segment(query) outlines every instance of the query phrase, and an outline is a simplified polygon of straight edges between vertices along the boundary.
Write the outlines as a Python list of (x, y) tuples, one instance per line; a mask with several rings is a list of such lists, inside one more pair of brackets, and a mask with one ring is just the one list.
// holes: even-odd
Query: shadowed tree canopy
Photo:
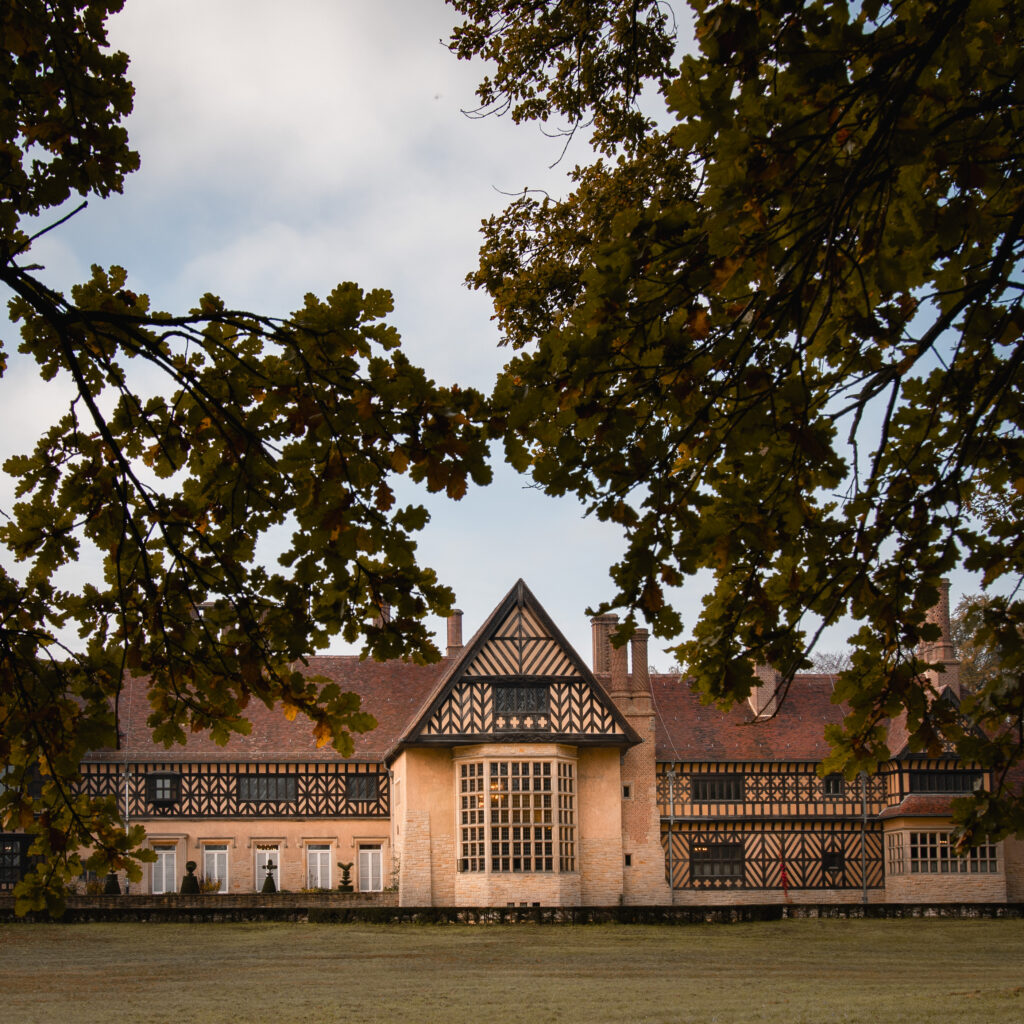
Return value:
[[(477, 393), (437, 386), (403, 356), (395, 330), (386, 323), (392, 297), (344, 283), (323, 299), (307, 294), (303, 307), (286, 319), (233, 310), (208, 293), (182, 316), (152, 310), (121, 268), (93, 268), (92, 278), (63, 295), (44, 285), (31, 262), (33, 235), (56, 226), (77, 198), (118, 192), (138, 161), (122, 124), (133, 105), (125, 55), (107, 49), (105, 23), (121, 0), (14, 0), (0, 14), (0, 269), (21, 358), (34, 359), (42, 380), (71, 382), (74, 398), (33, 450), (6, 462), (19, 499), (0, 521), (5, 564), (0, 570), (0, 828), (32, 831), (40, 868), (19, 886), (19, 909), (61, 906), (64, 882), (84, 870), (123, 868), (138, 879), (140, 829), (124, 830), (113, 802), (94, 802), (78, 792), (79, 764), (87, 749), (117, 746), (118, 698), (126, 673), (148, 676), (153, 735), (170, 745), (201, 729), (220, 741), (248, 729), (244, 708), (253, 699), (308, 717), (317, 741), (349, 753), (352, 733), (374, 727), (355, 696), (300, 674), (302, 658), (339, 633), (349, 642), (363, 636), (370, 656), (439, 657), (422, 618), (449, 610), (453, 596), (416, 557), (415, 534), (428, 519), (422, 506), (397, 504), (393, 483), (401, 475), (459, 499), (470, 480), (489, 480)], [(60, 571), (87, 553), (102, 567), (86, 585), (69, 587)], [(281, 555), (276, 570), (257, 554), (263, 538)], [(391, 620), (371, 624), (386, 603)], [(83, 863), (80, 847), (96, 850)], [(0, 375), (8, 357), (0, 345)]]
[[(888, 757), (886, 721), (905, 714), (913, 750), (939, 752), (946, 740), (994, 773), (995, 786), (959, 806), (967, 838), (1024, 830), (1024, 807), (1003, 783), (1024, 748), (1020, 582), (1024, 568), (1021, 303), (1024, 237), (1024, 31), (1017, 6), (1007, 0), (693, 2), (698, 50), (667, 67), (665, 6), (652, 0), (608, 0), (587, 4), (449, 0), (473, 21), (451, 40), (458, 56), (489, 56), (498, 70), (480, 89), (481, 102), (571, 127), (592, 119), (601, 159), (575, 170), (573, 192), (560, 200), (525, 193), (485, 226), (480, 265), (470, 283), (489, 292), (512, 357), (493, 394), (510, 461), (551, 494), (577, 494), (587, 513), (622, 525), (626, 549), (611, 570), (618, 594), (595, 612), (620, 607), (646, 618), (658, 636), (678, 640), (684, 630), (670, 592), (699, 570), (709, 570), (715, 583), (689, 638), (674, 649), (707, 699), (729, 704), (750, 692), (754, 662), (771, 663), (788, 679), (806, 665), (820, 630), (849, 615), (862, 624), (835, 692), (850, 710), (823, 771), (872, 769)], [(915, 652), (936, 633), (924, 618), (942, 579), (961, 564), (979, 574), (991, 598), (989, 628), (998, 633), (1002, 669), (956, 706), (932, 699)], [(664, 109), (658, 121), (640, 115), (636, 74), (660, 88)]]

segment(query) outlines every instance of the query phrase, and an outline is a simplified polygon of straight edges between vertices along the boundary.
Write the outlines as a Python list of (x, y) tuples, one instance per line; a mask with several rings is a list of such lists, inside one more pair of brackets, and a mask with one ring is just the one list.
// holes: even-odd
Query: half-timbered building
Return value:
[[(520, 580), (464, 645), (460, 612), (449, 618), (447, 658), (429, 667), (328, 656), (310, 658), (307, 671), (360, 694), (378, 728), (356, 738), (351, 758), (314, 746), (306, 728), (262, 707), (251, 709), (252, 731), (220, 747), (201, 735), (170, 751), (154, 745), (145, 722), (149, 710), (141, 680), (127, 686), (123, 748), (94, 753), (82, 768), (88, 792), (117, 796), (130, 823), (143, 825), (157, 860), (146, 868), (143, 889), (155, 893), (177, 891), (187, 862), (194, 861), (208, 888), (234, 893), (260, 890), (269, 872), (280, 890), (334, 889), (347, 873), (358, 892), (394, 889), (403, 906), (441, 906), (901, 902), (1015, 902), (1024, 900), (1024, 844), (1010, 840), (978, 847), (966, 858), (956, 858), (950, 841), (952, 800), (988, 781), (981, 770), (952, 758), (928, 759), (909, 754), (898, 722), (889, 733), (894, 758), (878, 775), (850, 780), (818, 772), (827, 752), (823, 728), (841, 719), (829, 675), (800, 675), (777, 708), (777, 676), (763, 666), (751, 700), (727, 713), (702, 704), (677, 675), (649, 674), (646, 632), (638, 631), (627, 646), (613, 647), (614, 615), (593, 619), (591, 663), (574, 651), (525, 584)], [(946, 662), (946, 673), (933, 681), (941, 699), (957, 700), (956, 666), (948, 639), (948, 599), (935, 613), (944, 635), (929, 659)]]

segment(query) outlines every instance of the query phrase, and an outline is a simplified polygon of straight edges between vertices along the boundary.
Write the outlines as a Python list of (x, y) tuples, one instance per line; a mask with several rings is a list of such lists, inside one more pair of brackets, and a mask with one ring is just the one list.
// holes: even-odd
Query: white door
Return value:
[(266, 869), (270, 865), (272, 865), (271, 875), (274, 879), (275, 891), (280, 891), (280, 854), (279, 847), (274, 844), (257, 844), (255, 863), (255, 891), (261, 891), (268, 873)]
[(216, 880), (219, 884), (215, 892), (228, 892), (228, 852), (226, 844), (213, 844), (204, 846), (204, 857), (203, 870), (205, 882)]
[(156, 894), (177, 892), (177, 885), (175, 846), (153, 846), (157, 858), (152, 867), (152, 893)]
[(358, 885), (359, 891), (380, 891), (382, 887), (382, 853), (380, 844), (372, 846), (361, 846), (359, 850), (358, 873), (359, 871)]
[(311, 889), (331, 889), (331, 846), (324, 844), (310, 844), (307, 848), (307, 887)]

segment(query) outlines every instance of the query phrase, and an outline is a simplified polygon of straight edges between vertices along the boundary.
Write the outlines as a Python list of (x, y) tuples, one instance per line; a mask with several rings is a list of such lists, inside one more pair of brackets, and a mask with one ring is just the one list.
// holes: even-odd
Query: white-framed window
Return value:
[(309, 844), (306, 848), (306, 860), (307, 864), (306, 879), (307, 888), (314, 889), (331, 889), (331, 844)]
[(273, 843), (264, 843), (256, 842), (255, 847), (255, 890), (261, 892), (268, 874), (267, 867), (272, 866), (270, 873), (274, 880), (275, 890), (280, 892), (280, 871), (281, 861), (279, 844)]
[(382, 891), (382, 848), (380, 844), (374, 845), (360, 845), (358, 853), (358, 888), (360, 892)]
[(176, 848), (174, 844), (154, 844), (153, 848), (156, 855), (156, 860), (152, 866), (152, 883), (151, 890), (153, 894), (173, 893), (177, 891)]
[(219, 884), (215, 891), (223, 893), (228, 892), (228, 848), (226, 843), (212, 843), (204, 845), (203, 852), (203, 873), (206, 883), (216, 879)]

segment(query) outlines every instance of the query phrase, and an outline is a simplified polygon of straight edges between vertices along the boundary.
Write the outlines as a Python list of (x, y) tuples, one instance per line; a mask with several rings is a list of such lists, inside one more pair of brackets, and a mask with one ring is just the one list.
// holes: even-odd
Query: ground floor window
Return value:
[(690, 857), (691, 867), (691, 878), (695, 881), (712, 881), (716, 882), (742, 880), (744, 876), (744, 847), (742, 842), (736, 841), (723, 842), (719, 841), (695, 840), (691, 843)]
[(331, 889), (331, 846), (327, 844), (310, 844), (306, 847), (307, 869), (307, 887), (311, 889)]
[(911, 873), (995, 873), (997, 869), (996, 846), (988, 844), (971, 849), (965, 858), (956, 854), (954, 841), (950, 832), (909, 832), (909, 868)]
[(28, 871), (28, 864), (27, 851), (31, 841), (30, 837), (18, 834), (0, 835), (0, 890), (8, 890), (13, 888)]
[(176, 849), (174, 845), (154, 844), (153, 848), (156, 855), (156, 860), (153, 864), (152, 871), (152, 893), (159, 894), (177, 892)]
[(459, 768), (459, 829), (460, 841), (459, 870), (468, 872), (488, 870), (501, 873), (575, 871), (575, 789), (573, 764), (561, 761), (494, 760), (462, 763)]
[(382, 846), (378, 845), (363, 845), (359, 847), (358, 870), (358, 887), (361, 892), (382, 891)]
[(209, 886), (214, 880), (218, 883), (215, 892), (228, 892), (228, 849), (227, 844), (206, 844), (203, 850), (203, 868), (204, 880)]

